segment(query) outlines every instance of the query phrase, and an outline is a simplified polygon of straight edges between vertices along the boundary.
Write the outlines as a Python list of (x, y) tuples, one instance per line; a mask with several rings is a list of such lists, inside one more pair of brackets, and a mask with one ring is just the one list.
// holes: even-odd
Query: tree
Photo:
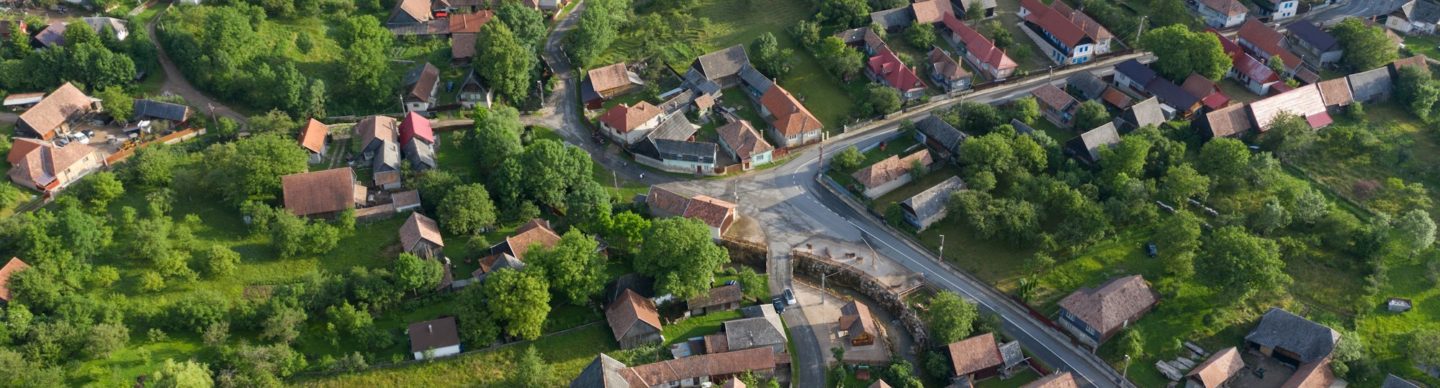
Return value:
[(1239, 140), (1230, 138), (1218, 138), (1206, 143), (1200, 150), (1200, 166), (1212, 175), (1223, 177), (1230, 180), (1238, 179), (1246, 174), (1247, 167), (1250, 161), (1250, 152), (1247, 146)]
[(395, 285), (408, 292), (432, 289), (439, 284), (444, 274), (444, 269), (438, 260), (426, 260), (409, 253), (401, 253), (392, 265), (392, 272), (395, 277)]
[(331, 306), (326, 309), (326, 315), (330, 318), (330, 322), (334, 323), (339, 332), (351, 336), (357, 336), (373, 326), (373, 318), (370, 313), (365, 310), (354, 307), (347, 300), (336, 306)]
[(121, 323), (101, 323), (92, 326), (85, 340), (85, 351), (90, 357), (98, 359), (107, 357), (113, 352), (125, 347), (129, 339), (129, 329)]
[(547, 29), (540, 11), (532, 8), (526, 7), (520, 2), (507, 1), (501, 2), (495, 14), (496, 18), (510, 28), (519, 41), (536, 49), (542, 48), (547, 34)]
[(550, 310), (548, 286), (541, 275), (533, 271), (516, 271), (509, 269), (500, 269), (490, 274), (482, 285), (487, 299), (486, 310), (496, 321), (504, 324), (504, 334), (526, 340), (531, 340), (539, 337), (545, 319)]
[(915, 47), (923, 48), (932, 46), (936, 39), (935, 29), (933, 24), (917, 23), (910, 27), (906, 37), (909, 42)]
[(512, 103), (517, 103), (525, 100), (532, 85), (532, 76), (538, 61), (534, 50), (519, 40), (510, 28), (503, 23), (492, 23), (485, 24), (476, 42), (478, 56), (474, 65), (477, 72), (487, 85), (499, 95)]
[(1440, 84), (1433, 80), (1427, 70), (1414, 67), (1401, 68), (1395, 87), (1395, 96), (1397, 100), (1406, 106), (1407, 110), (1423, 121), (1429, 122), (1432, 118), (1436, 103), (1440, 101)]
[(625, 211), (610, 218), (610, 221), (605, 229), (604, 235), (612, 250), (632, 255), (637, 254), (645, 239), (645, 234), (651, 226), (650, 220), (630, 211)]
[(474, 127), (470, 134), (465, 138), (472, 148), (476, 148), (480, 163), (480, 171), (493, 171), (500, 168), (504, 161), (519, 155), (524, 151), (520, 135), (524, 128), (519, 119), (519, 114), (517, 110), (511, 107), (498, 104), (489, 109), (478, 104), (472, 114), (474, 121)]
[(1002, 124), (1000, 112), (993, 106), (988, 104), (973, 102), (964, 102), (943, 116), (946, 122), (965, 132), (972, 133), (987, 133)]
[(599, 58), (619, 36), (618, 30), (624, 23), (628, 17), (629, 1), (607, 1), (590, 2), (585, 12), (581, 14), (576, 30), (567, 35), (569, 52), (572, 58), (583, 68), (591, 68)]
[(308, 84), (304, 90), (304, 96), (300, 106), (295, 108), (295, 113), (300, 117), (306, 117), (317, 118), (326, 117), (326, 112), (325, 107), (328, 100), (326, 86), (323, 80), (315, 79)]
[(888, 114), (897, 111), (901, 106), (901, 102), (899, 92), (895, 89), (885, 85), (877, 84), (871, 84), (867, 85), (863, 105), (866, 116), (878, 116)]
[(212, 244), (207, 248), (196, 252), (195, 255), (205, 270), (206, 274), (213, 278), (223, 277), (233, 273), (238, 266), (242, 256), (237, 252), (223, 245), (217, 244)]
[(126, 164), (121, 166), (121, 171), (127, 183), (133, 186), (149, 189), (168, 187), (173, 179), (175, 166), (181, 163), (181, 155), (172, 148), (162, 144), (141, 148), (136, 151)]
[(671, 217), (653, 221), (639, 255), (635, 257), (632, 263), (637, 272), (656, 278), (656, 290), (661, 294), (672, 294), (678, 298), (687, 299), (708, 291), (712, 276), (724, 264), (729, 261), (728, 252), (711, 242), (710, 228), (699, 220), (688, 218)]
[(1077, 129), (1086, 130), (1100, 126), (1111, 121), (1110, 114), (1103, 105), (1094, 100), (1089, 100), (1079, 105), (1075, 117), (1074, 125)]
[(1225, 226), (1217, 229), (1204, 244), (1204, 248), (1196, 263), (1196, 272), (1204, 276), (1207, 283), (1233, 303), (1241, 303), (1256, 293), (1280, 290), (1291, 282), (1291, 278), (1284, 272), (1285, 264), (1280, 257), (1279, 246), (1274, 241), (1254, 236), (1238, 226)]
[(208, 388), (214, 385), (207, 365), (191, 360), (177, 362), (172, 359), (166, 359), (159, 369), (153, 374), (148, 382), (158, 388)]
[(125, 190), (123, 185), (113, 172), (107, 171), (102, 171), (90, 175), (89, 179), (85, 180), (84, 190), (81, 192), (81, 196), (94, 207), (98, 209), (103, 209), (112, 201), (118, 198), (124, 194)]
[(204, 183), (214, 188), (218, 195), (237, 206), (247, 200), (266, 200), (276, 198), (280, 190), (280, 176), (304, 172), (308, 169), (308, 154), (302, 149), (295, 146), (293, 139), (271, 133), (246, 138), (231, 143), (215, 144), (206, 150), (203, 162), (205, 176)]
[(344, 60), (340, 62), (344, 81), (349, 93), (362, 102), (375, 106), (387, 105), (394, 98), (390, 91), (394, 82), (389, 67), (389, 53), (394, 44), (394, 37), (390, 32), (382, 27), (379, 19), (369, 15), (349, 17), (339, 29), (341, 33), (337, 40), (346, 48), (343, 55)]
[(1041, 116), (1041, 112), (1037, 100), (1032, 96), (1026, 96), (1021, 98), (1014, 100), (1007, 111), (1012, 119), (1018, 120), (1026, 124), (1033, 125)]
[(1414, 361), (1416, 364), (1426, 366), (1440, 366), (1440, 331), (1430, 329), (1428, 330), (1419, 330), (1410, 335), (1407, 348), (1407, 354), (1410, 360)]
[(1159, 190), (1160, 198), (1173, 206), (1184, 207), (1188, 205), (1188, 199), (1195, 198), (1202, 200), (1206, 198), (1211, 180), (1188, 165), (1172, 166), (1167, 170), (1165, 176), (1161, 178)]
[(133, 100), (120, 86), (113, 86), (102, 89), (96, 96), (101, 99), (104, 107), (107, 112), (118, 121), (127, 122), (132, 117), (133, 111)]
[(783, 78), (791, 69), (790, 61), (794, 54), (793, 50), (780, 48), (775, 36), (769, 32), (765, 32), (752, 43), (751, 49), (752, 61), (757, 69), (764, 74), (773, 78)]
[(1125, 355), (1134, 358), (1140, 358), (1144, 357), (1144, 353), (1145, 339), (1143, 333), (1134, 328), (1129, 328), (1126, 332), (1122, 339), (1122, 348)]
[(963, 299), (956, 293), (949, 291), (942, 291), (931, 298), (929, 309), (926, 314), (926, 320), (931, 330), (932, 338), (939, 343), (952, 343), (965, 339), (971, 334), (974, 320), (978, 317), (978, 311), (975, 305)]
[(852, 171), (861, 167), (860, 164), (863, 163), (865, 156), (860, 152), (856, 146), (853, 145), (844, 149), (840, 152), (833, 156), (831, 162), (832, 166), (843, 172)]
[(1154, 238), (1160, 258), (1167, 273), (1173, 276), (1183, 279), (1188, 278), (1194, 274), (1194, 256), (1200, 247), (1201, 227), (1201, 220), (1191, 213), (1182, 211), (1167, 217), (1160, 225)]
[(867, 25), (870, 21), (870, 7), (866, 0), (822, 0), (820, 4), (819, 20), (842, 29), (857, 27)]
[(283, 343), (289, 343), (299, 336), (299, 328), (303, 326), (307, 318), (307, 314), (297, 307), (281, 305), (272, 301), (269, 314), (264, 320), (262, 326), (261, 338), (271, 339)]
[(160, 274), (154, 271), (146, 271), (141, 274), (139, 281), (140, 289), (144, 291), (153, 292), (161, 290), (165, 288), (165, 280)]
[(576, 305), (584, 305), (590, 297), (600, 292), (606, 282), (606, 262), (604, 257), (599, 254), (598, 243), (592, 238), (572, 229), (564, 234), (555, 246), (547, 249), (529, 250), (526, 255), (527, 263), (543, 271), (553, 293)]
[(843, 40), (834, 36), (830, 36), (823, 39), (814, 50), (816, 56), (831, 74), (844, 79), (849, 79), (859, 73), (863, 64), (864, 57), (860, 52), (847, 46)]
[(1142, 48), (1153, 52), (1158, 59), (1150, 65), (1159, 73), (1169, 80), (1181, 80), (1194, 72), (1212, 80), (1219, 80), (1231, 68), (1231, 59), (1225, 52), (1216, 36), (1207, 32), (1191, 30), (1183, 25), (1169, 25), (1145, 32), (1139, 43)]
[(1393, 232), (1396, 239), (1406, 251), (1412, 255), (1433, 245), (1436, 238), (1436, 225), (1426, 210), (1422, 209), (1413, 209), (1406, 212), (1393, 222)]
[(1365, 21), (1359, 18), (1350, 17), (1343, 20), (1332, 28), (1330, 32), (1339, 42), (1343, 51), (1342, 62), (1352, 70), (1361, 70), (1370, 69), (1381, 66), (1395, 60), (1398, 56), (1398, 48), (1387, 36), (1383, 28), (1379, 26), (1368, 26)]
[(566, 217), (575, 225), (587, 231), (598, 231), (608, 224), (612, 210), (610, 193), (592, 178), (586, 177), (578, 182), (574, 182), (571, 189), (567, 194), (565, 203), (566, 209)]
[(484, 186), (477, 184), (467, 184), (456, 187), (448, 194), (444, 198), (437, 209), (441, 223), (447, 231), (457, 234), (475, 234), (480, 233), (494, 225), (496, 218), (496, 210)]
[(554, 386), (556, 381), (554, 367), (546, 363), (534, 346), (529, 346), (520, 355), (519, 359), (515, 363), (508, 385), (515, 387), (532, 388), (541, 388)]
[(434, 212), (440, 202), (443, 202), (446, 196), (462, 183), (459, 177), (448, 171), (440, 170), (430, 170), (414, 178), (407, 181), (410, 187), (416, 189), (419, 193), (421, 198), (425, 198), (425, 203), (427, 211)]
[(577, 183), (590, 178), (592, 160), (590, 155), (577, 147), (565, 145), (554, 140), (544, 139), (535, 142), (526, 147), (525, 152), (519, 159), (517, 165), (523, 172), (523, 178), (519, 183), (528, 197), (546, 206), (554, 208), (563, 208), (567, 190)]

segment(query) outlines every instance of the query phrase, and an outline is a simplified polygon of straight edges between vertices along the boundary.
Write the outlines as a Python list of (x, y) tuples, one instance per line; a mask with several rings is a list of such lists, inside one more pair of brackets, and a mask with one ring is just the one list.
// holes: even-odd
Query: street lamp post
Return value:
[(944, 240), (945, 242), (945, 235), (942, 234), (938, 236), (940, 237), (939, 254), (940, 259), (943, 260), (944, 258), (943, 253), (945, 245)]

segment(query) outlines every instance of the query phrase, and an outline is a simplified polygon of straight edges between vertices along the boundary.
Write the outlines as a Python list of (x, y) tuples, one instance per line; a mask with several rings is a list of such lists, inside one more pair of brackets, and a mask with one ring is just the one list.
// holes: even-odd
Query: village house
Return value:
[(1401, 70), (1405, 68), (1412, 67), (1424, 70), (1429, 70), (1429, 62), (1427, 57), (1423, 54), (1417, 54), (1410, 57), (1397, 59), (1386, 66), (1391, 72), (1392, 77), (1398, 78)]
[(75, 142), (63, 147), (58, 147), (49, 142), (28, 138), (16, 137), (13, 142), (6, 160), (12, 165), (8, 173), (12, 182), (26, 188), (39, 191), (47, 195), (52, 195), (64, 189), (85, 176), (106, 166), (104, 151), (92, 145)]
[(760, 348), (769, 350), (775, 354), (785, 353), (788, 339), (778, 316), (774, 314), (772, 309), (769, 315), (745, 318), (727, 321), (722, 324), (728, 351), (735, 351)]
[(1083, 288), (1062, 299), (1059, 303), (1060, 310), (1058, 323), (1080, 342), (1094, 348), (1108, 339), (1140, 318), (1158, 303), (1158, 295), (1139, 274), (1113, 279), (1095, 288)]
[(9, 19), (0, 19), (0, 39), (9, 39), (12, 37), (11, 33), (12, 29), (18, 30), (22, 34), (26, 34), (28, 37), (29, 31), (29, 26), (25, 21), (18, 19), (13, 20)]
[(632, 147), (632, 154), (639, 163), (660, 169), (673, 172), (702, 174), (715, 171), (719, 147), (716, 143), (692, 141), (699, 127), (688, 120), (683, 111), (677, 110), (661, 118), (660, 123), (641, 140)]
[(693, 356), (630, 367), (602, 353), (570, 383), (570, 387), (638, 388), (653, 387), (692, 387), (709, 386), (722, 381), (731, 380), (746, 372), (761, 378), (772, 377), (778, 360), (774, 353), (763, 347), (744, 350)]
[(16, 257), (12, 257), (3, 267), (0, 267), (0, 306), (5, 306), (12, 300), (14, 296), (8, 285), (10, 278), (21, 271), (28, 269), (29, 265)]
[(1229, 104), (1230, 100), (1229, 96), (1225, 95), (1215, 82), (1197, 73), (1192, 73), (1184, 82), (1181, 87), (1186, 93), (1198, 100), (1203, 107), (1212, 111), (1223, 107)]
[(652, 129), (660, 125), (661, 120), (664, 116), (660, 108), (646, 101), (641, 101), (632, 106), (622, 103), (611, 108), (601, 115), (598, 121), (602, 130), (617, 143), (628, 145), (633, 145), (644, 139)]
[(50, 140), (58, 134), (68, 133), (74, 129), (73, 125), (88, 118), (102, 109), (99, 100), (87, 96), (72, 84), (67, 82), (20, 115), (17, 122), (16, 135), (35, 137), (45, 140)]
[(930, 80), (939, 86), (946, 92), (966, 90), (971, 87), (971, 75), (955, 58), (939, 47), (934, 47), (929, 54)]
[(979, 12), (980, 18), (985, 19), (995, 17), (997, 4), (996, 0), (951, 0), (954, 7), (960, 11), (961, 15), (968, 18), (972, 13)]
[(476, 43), (480, 29), (493, 18), (494, 14), (488, 10), (481, 10), (473, 13), (451, 14), (448, 18), (448, 31), (451, 43), (452, 64), (459, 65), (469, 64), (476, 54)]
[(452, 33), (450, 38), (451, 46), (452, 66), (464, 66), (470, 64), (476, 54), (476, 42), (478, 38), (478, 34), (474, 33)]
[(852, 300), (852, 301), (841, 307), (841, 314), (838, 322), (840, 331), (837, 336), (847, 339), (852, 346), (866, 346), (874, 344), (880, 334), (867, 305)]
[(1208, 112), (1193, 124), (1205, 140), (1222, 137), (1230, 137), (1242, 135), (1255, 128), (1251, 120), (1249, 107), (1244, 104), (1236, 104), (1214, 111)]
[[(1285, 36), (1275, 29), (1256, 19), (1249, 19), (1241, 26), (1237, 36), (1236, 43), (1256, 58), (1265, 63), (1278, 59), (1282, 61), (1285, 71), (1285, 76), (1296, 76), (1304, 66), (1304, 62), (1300, 57), (1284, 47)], [(1257, 3), (1266, 3), (1268, 0), (1258, 0)]]
[(439, 75), (438, 67), (426, 62), (409, 71), (403, 79), (402, 89), (406, 92), (402, 99), (407, 112), (427, 111), (436, 104), (436, 92), (438, 91)]
[(33, 93), (13, 93), (6, 95), (1, 105), (5, 108), (13, 110), (22, 110), (30, 108), (37, 104), (45, 97), (45, 93), (41, 92)]
[(1191, 117), (1204, 107), (1200, 98), (1194, 96), (1178, 85), (1165, 78), (1157, 77), (1145, 86), (1145, 91), (1171, 110), (1173, 115), (1185, 118)]
[(705, 195), (697, 195), (693, 197), (687, 198), (656, 186), (652, 186), (646, 200), (651, 212), (658, 217), (667, 217), (678, 216), (697, 219), (703, 222), (710, 227), (713, 239), (719, 240), (728, 230), (738, 216), (735, 204)]
[(411, 344), (410, 349), (415, 360), (433, 359), (455, 355), (461, 353), (461, 345), (455, 317), (443, 317), (436, 319), (414, 323), (408, 326), (407, 331)]
[(952, 364), (954, 377), (960, 379), (966, 383), (970, 383), (992, 377), (997, 375), (1004, 364), (1001, 352), (992, 333), (985, 333), (946, 345)]
[(924, 144), (930, 149), (933, 158), (943, 160), (952, 160), (958, 153), (960, 145), (968, 136), (939, 117), (932, 114), (914, 124), (915, 128), (915, 134), (917, 141)]
[(1208, 27), (1219, 29), (1225, 29), (1240, 25), (1245, 20), (1249, 10), (1237, 0), (1196, 0), (1197, 12), (1201, 18)]
[(662, 327), (658, 312), (652, 300), (643, 297), (631, 290), (627, 289), (605, 309), (606, 319), (612, 330), (615, 339), (622, 349), (628, 349), (652, 343), (658, 343), (664, 340), (661, 331)]
[(834, 35), (845, 42), (847, 46), (859, 50), (868, 57), (877, 54), (881, 48), (888, 48), (888, 46), (878, 34), (870, 28), (866, 27), (861, 27), (840, 31)]
[(1086, 63), (1095, 57), (1110, 53), (1113, 36), (1107, 29), (1084, 13), (1071, 8), (1063, 2), (1054, 2), (1049, 7), (1037, 0), (1022, 0), (1018, 16), (1024, 21), (1024, 25), (1032, 33), (1041, 38), (1039, 44), (1047, 57), (1061, 65)]
[(1288, 19), (1295, 16), (1299, 2), (1298, 0), (1256, 0), (1252, 2), (1257, 6), (1259, 16), (1267, 18), (1271, 21), (1278, 21)]
[(408, 253), (413, 254), (421, 258), (439, 260), (444, 258), (444, 244), (439, 227), (436, 221), (417, 212), (412, 214), (400, 228), (399, 233), (402, 251)]
[(1108, 84), (1103, 80), (1088, 71), (1080, 71), (1066, 78), (1065, 86), (1065, 90), (1081, 100), (1089, 101), (1102, 98), (1104, 92), (1107, 88)]
[(1433, 0), (1411, 0), (1403, 4), (1400, 8), (1389, 14), (1385, 22), (1385, 27), (1403, 34), (1435, 34), (1436, 26), (1440, 21), (1440, 4)]
[(587, 76), (581, 86), (582, 100), (589, 109), (598, 109), (603, 102), (618, 96), (629, 93), (644, 86), (643, 82), (638, 74), (628, 69), (626, 62), (621, 62), (587, 71)]
[(705, 295), (696, 296), (687, 300), (687, 306), (692, 316), (704, 315), (711, 312), (735, 310), (740, 307), (741, 301), (744, 295), (739, 284), (711, 288)]
[(898, 155), (894, 155), (858, 170), (851, 175), (861, 187), (865, 197), (875, 199), (908, 183), (914, 179), (912, 169), (918, 165), (923, 168), (928, 168), (934, 163), (927, 148), (922, 149), (902, 158)]
[(1130, 59), (1115, 65), (1114, 70), (1113, 83), (1120, 89), (1129, 93), (1139, 95), (1144, 95), (1148, 84), (1155, 79), (1160, 77), (1152, 69), (1136, 60)]
[(1133, 102), (1133, 98), (1129, 95), (1112, 85), (1109, 85), (1102, 94), (1101, 99), (1104, 103), (1116, 109), (1125, 109), (1131, 106)]
[(1075, 112), (1079, 104), (1072, 96), (1052, 84), (1046, 83), (1029, 92), (1037, 101), (1045, 118), (1057, 126), (1063, 128), (1069, 128), (1073, 123)]
[(1217, 388), (1228, 385), (1227, 382), (1244, 369), (1245, 365), (1237, 348), (1233, 346), (1214, 353), (1207, 359), (1185, 375), (1185, 388)]
[(1371, 70), (1350, 74), (1347, 78), (1350, 85), (1353, 101), (1372, 103), (1389, 99), (1393, 90), (1392, 74), (1386, 67), (1380, 67)]
[(343, 211), (356, 208), (358, 204), (366, 203), (367, 189), (356, 181), (353, 169), (346, 167), (326, 170), (285, 175), (281, 177), (283, 201), (285, 208), (295, 215), (305, 217), (331, 217)]
[(523, 261), (526, 253), (530, 250), (538, 248), (553, 248), (562, 238), (552, 229), (547, 221), (538, 218), (530, 221), (518, 228), (512, 235), (508, 236), (502, 241), (490, 247), (487, 256), (481, 258), (479, 268), (471, 274), (476, 278), (483, 280), (487, 275), (499, 269), (506, 268), (518, 270), (524, 267)]
[(741, 82), (740, 73), (741, 69), (749, 65), (750, 61), (743, 45), (735, 45), (730, 47), (706, 54), (698, 57), (687, 71), (686, 79), (691, 79), (689, 73), (693, 72), (701, 78), (716, 83), (722, 88), (727, 88), (735, 86)]
[(1018, 64), (1011, 59), (1003, 50), (999, 48), (991, 41), (953, 15), (946, 15), (942, 20), (942, 25), (951, 32), (940, 35), (947, 39), (960, 53), (972, 67), (987, 75), (990, 79), (998, 81), (1010, 77), (1018, 68)]
[(1347, 77), (1340, 77), (1334, 79), (1323, 81), (1316, 84), (1319, 90), (1324, 103), (1327, 109), (1335, 110), (1350, 105), (1353, 101), (1353, 97)]
[(888, 48), (883, 48), (876, 54), (868, 59), (865, 74), (873, 81), (890, 87), (898, 92), (902, 102), (914, 100), (924, 96), (926, 87), (914, 71), (907, 66)]
[(312, 118), (307, 121), (306, 126), (301, 130), (299, 138), (299, 143), (309, 154), (308, 163), (313, 164), (321, 163), (324, 157), (326, 152), (328, 133), (328, 126)]
[(1153, 97), (1134, 104), (1126, 109), (1119, 115), (1115, 121), (1119, 129), (1127, 131), (1133, 131), (1143, 127), (1154, 125), (1158, 126), (1164, 123), (1166, 119), (1163, 109), (1157, 98)]
[(1271, 87), (1280, 82), (1280, 76), (1276, 73), (1263, 62), (1248, 53), (1238, 44), (1217, 32), (1211, 31), (1221, 43), (1222, 47), (1232, 61), (1232, 66), (1226, 76), (1235, 80), (1245, 86), (1250, 92), (1261, 96), (1268, 95)]
[(913, 196), (901, 202), (900, 205), (905, 221), (919, 230), (922, 231), (947, 216), (947, 204), (952, 194), (965, 189), (965, 183), (958, 177), (952, 177)]
[(395, 6), (386, 22), (386, 27), (398, 27), (424, 23), (435, 19), (432, 12), (430, 0), (399, 0)]
[(393, 190), (401, 187), (401, 179), (400, 174), (401, 152), (398, 140), (399, 132), (399, 121), (391, 117), (378, 115), (367, 117), (358, 122), (354, 127), (355, 135), (354, 139), (360, 143), (360, 162), (371, 164), (373, 185), (388, 190)]
[(1289, 35), (1288, 43), (1306, 64), (1317, 68), (1338, 62), (1343, 54), (1343, 50), (1336, 38), (1310, 21), (1302, 20), (1286, 25)]
[(779, 147), (788, 148), (796, 147), (820, 141), (823, 124), (802, 104), (792, 94), (777, 84), (770, 87), (760, 98), (761, 114), (771, 117), (770, 123), (772, 127), (771, 136), (774, 141)]
[(133, 119), (139, 121), (160, 121), (168, 124), (162, 128), (174, 128), (181, 124), (185, 123), (190, 117), (191, 112), (190, 108), (186, 105), (146, 99), (135, 99), (132, 104)]
[(742, 170), (749, 170), (756, 167), (771, 163), (774, 147), (767, 142), (754, 128), (749, 121), (741, 119), (716, 128), (720, 147), (732, 158), (738, 161), (742, 166)]
[(1247, 349), (1291, 366), (1302, 366), (1328, 359), (1342, 336), (1337, 331), (1279, 308), (1273, 307), (1262, 316), (1258, 325), (1245, 338)]
[(402, 157), (411, 163), (412, 170), (417, 172), (432, 169), (437, 167), (436, 157), (434, 147), (437, 141), (430, 120), (414, 112), (410, 112), (402, 120), (399, 127), (398, 139), (402, 147)]
[(494, 98), (492, 92), (483, 84), (476, 71), (473, 68), (468, 71), (466, 76), (458, 88), (457, 100), (464, 109), (471, 109), (478, 105), (488, 108), (492, 106)]
[(1326, 105), (1318, 87), (1312, 84), (1307, 85), (1254, 102), (1249, 105), (1257, 127), (1261, 132), (1268, 131), (1275, 120), (1282, 112), (1299, 116), (1307, 121), (1311, 128), (1317, 129), (1327, 126), (1333, 122), (1327, 111)]
[(1022, 386), (1022, 388), (1081, 388), (1071, 372), (1056, 372), (1042, 378)]
[(1086, 132), (1066, 142), (1064, 152), (1078, 159), (1082, 162), (1092, 165), (1098, 165), (1101, 149), (1115, 145), (1120, 143), (1120, 136), (1114, 122), (1104, 124)]

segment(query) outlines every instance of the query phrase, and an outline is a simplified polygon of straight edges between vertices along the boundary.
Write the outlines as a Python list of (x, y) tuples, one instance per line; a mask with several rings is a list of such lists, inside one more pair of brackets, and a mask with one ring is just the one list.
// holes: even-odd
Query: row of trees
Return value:
[[(525, 101), (531, 89), (533, 79), (538, 79), (539, 61), (538, 53), (544, 48), (545, 26), (539, 11), (525, 7), (518, 2), (503, 2), (498, 9), (496, 19), (484, 26), (476, 43), (477, 59), (474, 63), (475, 70), (498, 95), (515, 104)], [(589, 14), (593, 9), (584, 14)]]
[(603, 65), (600, 61), (603, 55), (618, 38), (620, 29), (629, 21), (632, 15), (630, 0), (602, 0), (587, 3), (585, 12), (581, 14), (580, 19), (576, 27), (567, 37), (568, 53), (573, 60), (583, 68), (591, 68)]
[(19, 30), (17, 23), (11, 23), (10, 39), (0, 44), (0, 87), (16, 91), (47, 91), (67, 81), (75, 82), (94, 91), (131, 86), (138, 75), (137, 70), (149, 70), (155, 61), (156, 54), (147, 33), (142, 29), (132, 32), (125, 41), (119, 40), (111, 27), (107, 24), (98, 33), (83, 23), (73, 22), (73, 28), (65, 29), (63, 45), (38, 50), (31, 47), (29, 35)]

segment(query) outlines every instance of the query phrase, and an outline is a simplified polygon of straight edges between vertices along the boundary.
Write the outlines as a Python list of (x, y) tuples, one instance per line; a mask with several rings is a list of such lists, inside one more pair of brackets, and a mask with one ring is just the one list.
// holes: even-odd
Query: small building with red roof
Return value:
[(10, 279), (17, 273), (29, 268), (29, 265), (17, 258), (13, 257), (2, 267), (0, 267), (0, 306), (8, 304), (14, 297), (9, 287)]
[(925, 86), (916, 73), (907, 66), (888, 48), (882, 48), (877, 54), (869, 58), (866, 69), (866, 75), (874, 81), (885, 85), (897, 90), (904, 102), (924, 96)]
[(1213, 110), (1226, 106), (1229, 102), (1230, 98), (1222, 92), (1216, 83), (1196, 73), (1192, 73), (1184, 82), (1181, 87), (1186, 93), (1200, 100), (1203, 105), (1208, 109)]
[(1233, 79), (1242, 84), (1251, 92), (1261, 96), (1268, 95), (1271, 87), (1279, 83), (1280, 77), (1264, 63), (1248, 53), (1237, 43), (1212, 29), (1208, 31), (1216, 36), (1225, 52), (1232, 60), (1232, 66), (1226, 76)]
[(312, 118), (311, 118), (301, 132), (299, 140), (301, 146), (310, 153), (309, 163), (313, 164), (317, 164), (321, 162), (325, 154), (328, 132), (328, 126)]
[(778, 84), (771, 86), (761, 97), (760, 102), (763, 114), (771, 117), (772, 137), (778, 147), (794, 147), (820, 141), (823, 124), (797, 99), (789, 92)]
[(401, 145), (405, 145), (416, 139), (426, 142), (433, 145), (437, 142), (429, 119), (414, 112), (410, 112), (404, 117), (399, 128), (399, 140)]
[(660, 108), (646, 101), (641, 101), (633, 105), (622, 103), (613, 107), (606, 111), (599, 117), (598, 122), (602, 130), (615, 141), (627, 145), (632, 145), (643, 139), (662, 122), (663, 112)]
[(1063, 65), (1086, 63), (1095, 57), (1109, 53), (1113, 34), (1099, 23), (1082, 12), (1071, 8), (1063, 2), (1057, 1), (1048, 6), (1037, 0), (1022, 0), (1018, 14), (1026, 27), (1038, 37), (1037, 43), (1051, 60)]
[(951, 14), (945, 14), (942, 18), (942, 24), (950, 33), (941, 34), (954, 46), (958, 48), (965, 59), (970, 65), (994, 80), (1003, 80), (1012, 75), (1018, 68), (1018, 64), (1009, 57), (990, 40)]

